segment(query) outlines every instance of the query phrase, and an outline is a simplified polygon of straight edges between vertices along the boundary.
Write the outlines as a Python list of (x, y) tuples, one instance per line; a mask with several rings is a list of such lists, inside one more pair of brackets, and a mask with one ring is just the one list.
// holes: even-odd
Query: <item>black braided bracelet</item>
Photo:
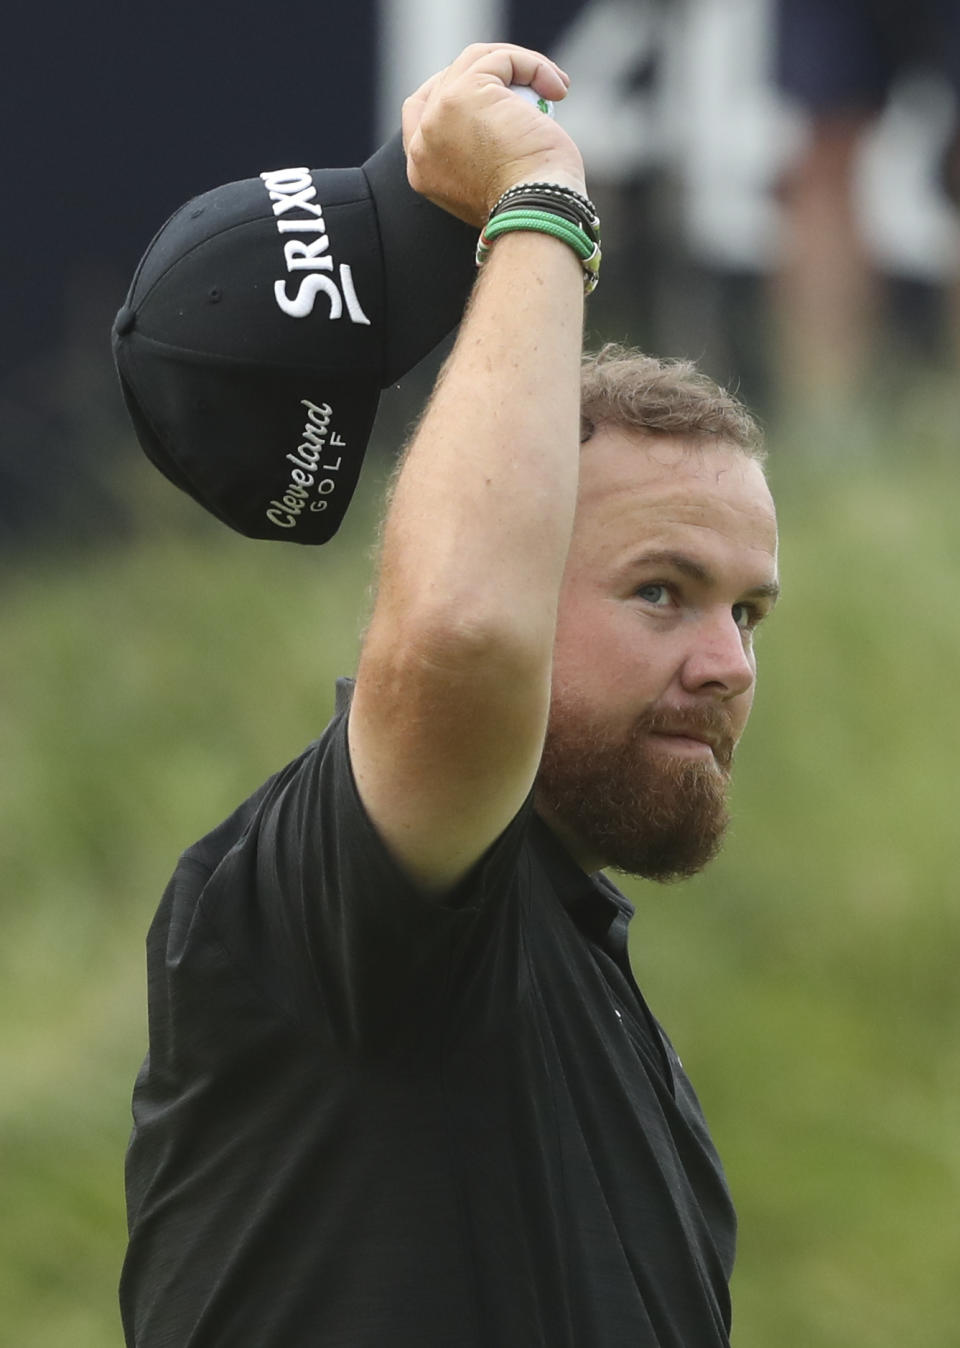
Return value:
[(560, 184), (547, 182), (523, 182), (514, 185), (504, 193), (493, 208), (495, 212), (504, 201), (521, 192), (534, 191), (543, 191), (552, 196), (557, 195), (569, 197), (578, 202), (594, 218), (598, 218), (598, 213), (594, 204), (589, 198), (578, 193), (573, 189)]
[(531, 230), (552, 235), (568, 244), (579, 258), (584, 272), (584, 287), (586, 295), (592, 293), (598, 282), (601, 259), (600, 221), (594, 205), (588, 198), (560, 184), (535, 182), (515, 184), (498, 199), (478, 240), (476, 262), (480, 267), (489, 254), (493, 241), (503, 233), (518, 230)]
[(491, 212), (488, 223), (501, 213), (519, 208), (549, 211), (576, 226), (596, 245), (600, 244), (600, 220), (594, 204), (587, 198), (573, 190), (562, 185), (542, 182), (516, 184), (501, 195)]
[(599, 220), (595, 217), (587, 219), (585, 211), (577, 205), (558, 196), (531, 190), (517, 193), (507, 199), (501, 199), (491, 214), (490, 220), (507, 210), (530, 209), (547, 211), (580, 228), (595, 243), (598, 238)]

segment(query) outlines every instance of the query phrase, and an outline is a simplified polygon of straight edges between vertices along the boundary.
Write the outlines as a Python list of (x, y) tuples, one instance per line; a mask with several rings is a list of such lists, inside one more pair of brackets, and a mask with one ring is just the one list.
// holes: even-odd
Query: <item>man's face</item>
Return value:
[(777, 587), (777, 536), (774, 506), (759, 464), (732, 447), (695, 445), (602, 427), (582, 449), (578, 509), (559, 605), (550, 718), (537, 786), (537, 807), (587, 871), (606, 865), (662, 881), (697, 872), (717, 853), (727, 822), (726, 798), (733, 752), (749, 717), (755, 686), (754, 631), (775, 603)]

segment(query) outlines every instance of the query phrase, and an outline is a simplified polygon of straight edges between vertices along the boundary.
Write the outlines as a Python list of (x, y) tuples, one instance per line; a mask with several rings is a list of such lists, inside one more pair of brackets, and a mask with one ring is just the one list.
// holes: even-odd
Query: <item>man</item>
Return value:
[[(688, 369), (608, 350), (580, 373), (584, 267), (568, 239), (525, 227), (493, 239), (457, 342), (397, 477), (384, 528), (378, 592), (354, 687), (340, 684), (337, 713), (322, 737), (182, 859), (151, 932), (151, 1051), (138, 1082), (128, 1176), (131, 1241), (121, 1292), (128, 1344), (463, 1348), (708, 1348), (728, 1344), (734, 1217), (720, 1165), (682, 1067), (635, 985), (626, 952), (627, 902), (597, 870), (608, 864), (663, 880), (699, 869), (719, 846), (731, 757), (750, 710), (755, 672), (751, 635), (776, 598), (776, 524), (749, 416), (731, 399)], [(564, 203), (585, 195), (581, 157), (563, 129), (505, 87), (525, 83), (546, 99), (562, 99), (567, 80), (546, 58), (518, 47), (474, 45), (404, 105), (404, 131), (413, 186), (478, 226), (517, 183), (549, 183)]]

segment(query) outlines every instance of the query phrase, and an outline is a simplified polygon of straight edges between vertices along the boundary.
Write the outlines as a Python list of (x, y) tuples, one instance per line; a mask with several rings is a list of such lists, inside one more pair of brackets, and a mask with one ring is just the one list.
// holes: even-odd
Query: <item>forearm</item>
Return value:
[(573, 522), (579, 467), (579, 368), (582, 338), (583, 273), (573, 252), (566, 245), (538, 233), (516, 233), (498, 239), (482, 272), (454, 350), (404, 463), (385, 527), (376, 617), (395, 630), (449, 633), (450, 639), (515, 641), (549, 661), (557, 600)]
[[(557, 604), (572, 531), (579, 472), (579, 400), (584, 272), (568, 244), (536, 232), (517, 232), (494, 240), (453, 351), (403, 464), (384, 529), (378, 595), (362, 651), (349, 724), (350, 757), (362, 801), (386, 845), (420, 885), (439, 894), (461, 879), (522, 806), (537, 772), (548, 717)], [(565, 80), (547, 58), (522, 48), (479, 45), (470, 48), (404, 103), (404, 128), (410, 180), (415, 189), (475, 224), (486, 220), (501, 194), (516, 182), (556, 181), (583, 192), (583, 161), (567, 133), (508, 90), (510, 82), (527, 83), (542, 97), (563, 98)]]

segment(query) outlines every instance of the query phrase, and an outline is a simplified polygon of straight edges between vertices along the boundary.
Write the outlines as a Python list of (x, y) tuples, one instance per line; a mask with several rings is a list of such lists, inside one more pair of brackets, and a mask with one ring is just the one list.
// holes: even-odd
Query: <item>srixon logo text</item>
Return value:
[(295, 452), (285, 455), (291, 466), (290, 479), (282, 495), (271, 501), (265, 513), (271, 524), (282, 529), (294, 529), (304, 510), (316, 513), (327, 509), (329, 497), (335, 490), (343, 455), (333, 453), (347, 445), (336, 431), (329, 432), (333, 409), (326, 403), (319, 405), (303, 398), (302, 404), (308, 411), (300, 442)]
[[(345, 304), (350, 321), (357, 324), (370, 325), (355, 291), (351, 267), (347, 264), (335, 266), (321, 204), (316, 201), (316, 190), (308, 168), (298, 167), (265, 172), (260, 175), (270, 198), (278, 232), (282, 236), (304, 236), (286, 238), (282, 248), (288, 277), (274, 282), (275, 301), (284, 313), (297, 318), (312, 314), (318, 295), (324, 295), (329, 303), (329, 318), (334, 321), (342, 316)], [(290, 287), (295, 284), (295, 292), (291, 294)]]

